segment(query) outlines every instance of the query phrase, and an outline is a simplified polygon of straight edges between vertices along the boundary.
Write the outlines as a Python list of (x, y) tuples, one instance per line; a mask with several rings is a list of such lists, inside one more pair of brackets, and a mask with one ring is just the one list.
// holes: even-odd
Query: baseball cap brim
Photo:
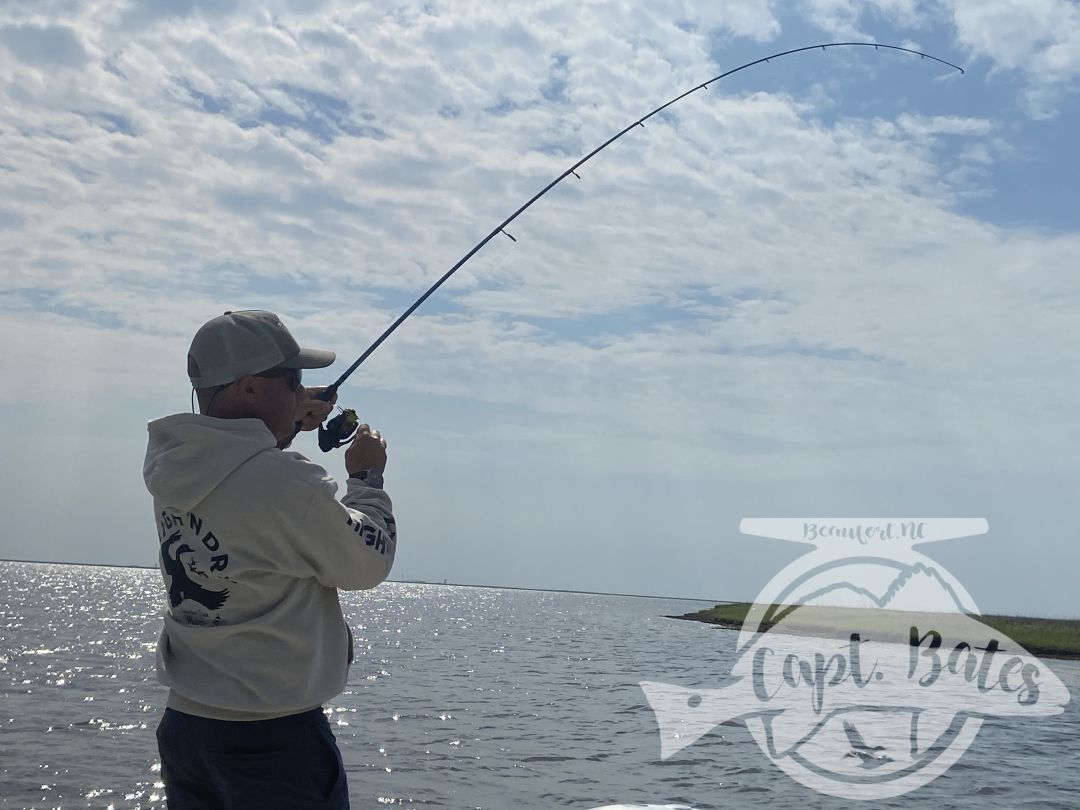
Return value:
[(331, 351), (301, 348), (299, 353), (293, 358), (278, 364), (278, 368), (301, 369), (314, 369), (328, 367), (336, 361), (336, 353)]

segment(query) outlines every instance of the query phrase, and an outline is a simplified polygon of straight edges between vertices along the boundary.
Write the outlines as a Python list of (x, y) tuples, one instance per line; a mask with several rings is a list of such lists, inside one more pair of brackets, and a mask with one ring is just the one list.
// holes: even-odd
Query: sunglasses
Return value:
[(290, 391), (295, 392), (301, 390), (302, 373), (300, 369), (282, 368), (276, 368), (254, 375), (259, 377), (270, 378), (285, 377)]

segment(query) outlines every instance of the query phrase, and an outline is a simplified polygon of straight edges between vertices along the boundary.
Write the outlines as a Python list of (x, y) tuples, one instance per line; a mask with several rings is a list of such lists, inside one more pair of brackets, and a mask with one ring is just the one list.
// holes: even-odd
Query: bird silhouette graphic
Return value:
[(884, 752), (886, 747), (878, 745), (871, 746), (866, 743), (854, 723), (844, 720), (843, 728), (852, 749), (846, 756), (859, 759), (861, 766), (865, 769), (873, 769), (895, 761)]
[(162, 566), (170, 578), (169, 595), (170, 604), (176, 608), (185, 598), (194, 601), (211, 611), (220, 609), (228, 598), (229, 590), (215, 591), (204, 588), (191, 580), (187, 573), (185, 565), (180, 558), (182, 554), (194, 552), (187, 544), (182, 544), (175, 548), (175, 558), (170, 552), (170, 547), (183, 539), (180, 531), (174, 533), (161, 544)]

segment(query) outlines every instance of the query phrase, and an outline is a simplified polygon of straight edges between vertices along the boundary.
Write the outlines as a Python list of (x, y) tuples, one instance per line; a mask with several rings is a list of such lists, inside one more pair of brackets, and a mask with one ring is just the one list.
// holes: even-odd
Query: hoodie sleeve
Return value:
[(344, 590), (372, 589), (387, 578), (392, 567), (396, 550), (396, 529), (390, 497), (382, 490), (365, 486), (359, 481), (349, 479), (345, 496), (340, 502), (336, 499), (337, 485), (325, 471), (305, 460), (305, 476), (309, 497), (305, 508), (284, 518), (291, 524), (291, 552), (293, 574), (302, 577), (312, 576), (323, 585)]

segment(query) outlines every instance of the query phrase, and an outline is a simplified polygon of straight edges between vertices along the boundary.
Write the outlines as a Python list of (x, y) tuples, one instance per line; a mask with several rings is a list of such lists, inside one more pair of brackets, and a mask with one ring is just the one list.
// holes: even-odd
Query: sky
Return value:
[[(394, 578), (744, 600), (807, 548), (738, 534), (741, 517), (986, 517), (990, 534), (927, 547), (987, 611), (1079, 617), (1080, 539), (1072, 506), (1080, 476), (1080, 207), (1079, 117), (1080, 5), (1062, 0), (732, 0), (728, 2), (527, 0), (505, 7), (467, 0), (398, 3), (10, 0), (0, 7), (0, 335), (6, 384), (0, 392), (2, 558), (153, 566), (158, 548), (151, 505), (141, 477), (147, 421), (190, 409), (185, 352), (198, 325), (227, 309), (264, 308), (279, 313), (303, 345), (337, 350), (340, 362), (310, 383), (328, 383), (440, 275), (512, 211), (581, 156), (668, 99), (746, 61), (807, 44), (853, 40), (898, 44), (965, 66), (965, 74), (906, 53), (851, 47), (795, 54), (741, 72), (688, 97), (600, 154), (540, 201), (466, 265), (359, 369), (340, 396), (390, 440), (386, 480), (401, 532)], [(323, 456), (307, 434), (296, 447), (343, 478), (342, 454)]]

